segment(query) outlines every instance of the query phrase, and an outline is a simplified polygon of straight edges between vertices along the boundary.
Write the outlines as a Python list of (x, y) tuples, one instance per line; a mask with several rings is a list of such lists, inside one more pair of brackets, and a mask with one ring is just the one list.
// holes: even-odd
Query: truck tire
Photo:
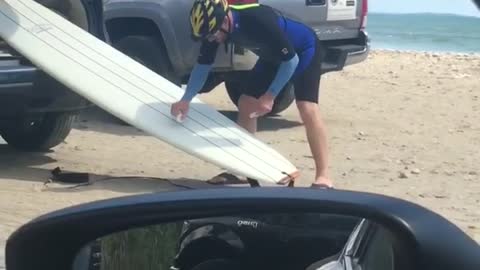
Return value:
[(179, 77), (175, 75), (171, 67), (170, 62), (162, 41), (158, 38), (153, 36), (133, 35), (126, 36), (116, 41), (112, 44), (116, 49), (124, 53), (148, 68), (170, 81), (179, 86), (181, 85), (181, 81)]
[(57, 112), (55, 113), (51, 113), (37, 114), (10, 121), (1, 131), (1, 135), (6, 142), (13, 148), (23, 151), (36, 151), (40, 152), (47, 151), (61, 143), (67, 137), (71, 130), (77, 115), (69, 112)]
[[(159, 38), (153, 36), (137, 35), (128, 35), (113, 42), (112, 46), (153, 71), (178, 86), (181, 86), (181, 79), (175, 75), (172, 69), (165, 49), (162, 42)], [(130, 125), (114, 116), (114, 123), (126, 126)]]
[[(295, 98), (294, 89), (293, 84), (289, 82), (275, 99), (273, 107), (270, 113), (266, 114), (266, 116), (273, 116), (278, 114), (286, 109), (291, 105)], [(225, 86), (229, 97), (234, 104), (238, 107), (238, 100), (240, 96), (240, 91), (238, 81), (229, 80), (225, 80)]]

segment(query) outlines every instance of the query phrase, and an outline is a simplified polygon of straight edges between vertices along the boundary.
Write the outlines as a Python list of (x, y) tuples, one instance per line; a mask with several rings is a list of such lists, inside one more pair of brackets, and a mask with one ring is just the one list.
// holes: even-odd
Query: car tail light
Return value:
[(362, 30), (366, 28), (367, 24), (368, 6), (368, 0), (363, 0), (362, 10), (361, 21), (361, 28)]

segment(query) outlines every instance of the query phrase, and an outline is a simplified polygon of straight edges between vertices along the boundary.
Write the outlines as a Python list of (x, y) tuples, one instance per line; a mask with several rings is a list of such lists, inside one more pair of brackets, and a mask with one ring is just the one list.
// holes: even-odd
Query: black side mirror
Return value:
[(42, 216), (24, 225), (11, 235), (6, 246), (6, 270), (46, 269), (50, 270), (171, 269), (306, 269), (310, 270), (331, 269), (414, 269), (431, 270), (449, 269), (480, 270), (480, 246), (472, 239), (449, 221), (422, 207), (402, 200), (374, 194), (335, 190), (322, 191), (310, 189), (248, 188), (234, 188), (197, 190), (141, 195), (94, 202), (65, 209)]

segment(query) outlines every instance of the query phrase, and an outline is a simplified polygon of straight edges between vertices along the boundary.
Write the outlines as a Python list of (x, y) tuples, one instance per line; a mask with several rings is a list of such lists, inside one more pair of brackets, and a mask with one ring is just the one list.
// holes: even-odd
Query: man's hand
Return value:
[(182, 100), (172, 104), (171, 111), (172, 116), (174, 116), (177, 121), (182, 121), (185, 119), (189, 109), (189, 102), (187, 101), (182, 101)]
[(271, 94), (268, 92), (267, 92), (258, 99), (257, 107), (256, 111), (252, 114), (254, 116), (251, 118), (262, 116), (270, 112), (272, 109), (274, 102), (275, 97)]

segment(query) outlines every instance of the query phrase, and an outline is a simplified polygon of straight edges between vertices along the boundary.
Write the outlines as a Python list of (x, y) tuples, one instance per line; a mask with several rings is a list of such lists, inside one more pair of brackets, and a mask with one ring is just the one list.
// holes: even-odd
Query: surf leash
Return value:
[(290, 174), (286, 172), (283, 172), (281, 173), (287, 176), (283, 178), (278, 182), (281, 184), (285, 185), (285, 184), (289, 186), (287, 187), (294, 187), (294, 183), (296, 179), (300, 176), (300, 172), (298, 171), (296, 171), (292, 174)]

